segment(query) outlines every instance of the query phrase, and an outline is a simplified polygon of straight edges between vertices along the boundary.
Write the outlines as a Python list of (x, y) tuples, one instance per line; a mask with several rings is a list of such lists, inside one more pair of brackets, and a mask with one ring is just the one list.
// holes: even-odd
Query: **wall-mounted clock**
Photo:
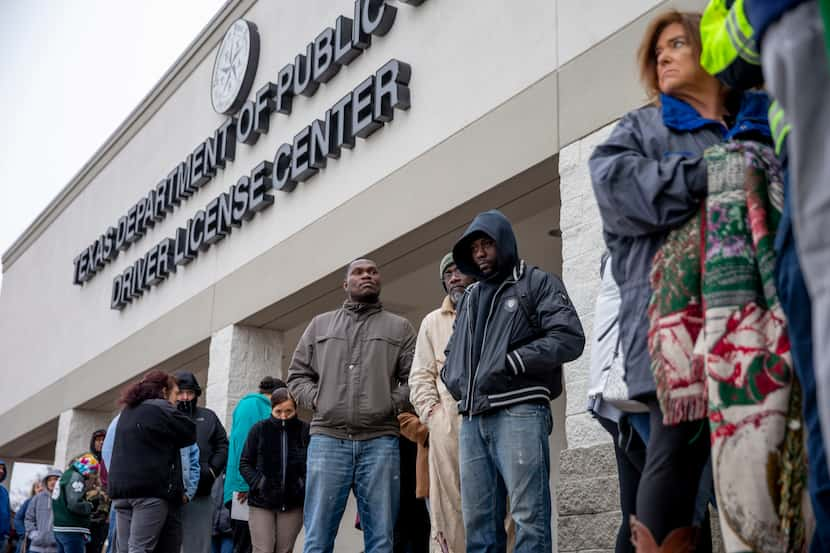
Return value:
[(244, 103), (252, 86), (258, 65), (260, 41), (256, 25), (243, 19), (239, 19), (229, 27), (220, 44), (214, 64), (211, 82), (211, 99), (214, 110), (221, 114), (231, 114), (237, 111)]

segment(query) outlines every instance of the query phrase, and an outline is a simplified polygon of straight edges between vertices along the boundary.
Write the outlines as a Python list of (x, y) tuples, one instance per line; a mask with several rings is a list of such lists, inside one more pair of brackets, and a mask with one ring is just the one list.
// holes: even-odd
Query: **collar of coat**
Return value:
[(441, 309), (441, 313), (455, 315), (455, 305), (452, 301), (449, 295), (446, 295), (442, 302), (440, 309)]
[(357, 315), (370, 314), (382, 310), (382, 305), (380, 302), (372, 303), (363, 303), (357, 302), (347, 299), (343, 305), (343, 309), (347, 312)]
[(764, 92), (745, 92), (740, 95), (740, 107), (733, 126), (727, 130), (720, 122), (702, 117), (692, 106), (681, 100), (665, 94), (660, 95), (662, 118), (665, 125), (675, 131), (692, 131), (707, 127), (717, 128), (724, 135), (724, 139), (738, 138), (743, 134), (759, 134), (768, 139), (771, 135), (768, 122), (769, 97)]

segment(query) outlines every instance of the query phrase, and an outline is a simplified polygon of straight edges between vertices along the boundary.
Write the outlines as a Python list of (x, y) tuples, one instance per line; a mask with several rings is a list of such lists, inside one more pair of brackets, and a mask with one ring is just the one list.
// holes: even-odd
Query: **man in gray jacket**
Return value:
[(56, 484), (62, 475), (60, 470), (51, 469), (43, 479), (44, 489), (33, 498), (26, 513), (25, 521), (26, 535), (31, 540), (28, 551), (32, 553), (57, 553), (57, 545), (53, 531), (52, 502), (52, 494)]
[(407, 404), (409, 392), (407, 385), (415, 344), (415, 331), (407, 320), (384, 310), (379, 302), (381, 280), (377, 265), (372, 260), (360, 259), (350, 263), (343, 286), (348, 298), (341, 308), (315, 317), (305, 331), (296, 349), (289, 370), (288, 387), (299, 405), (313, 411), (308, 452), (306, 492), (304, 511), (305, 535), (304, 553), (331, 552), (350, 490), (354, 489), (363, 530), (366, 553), (392, 552), (393, 532), (399, 508), (400, 476), (397, 413)]

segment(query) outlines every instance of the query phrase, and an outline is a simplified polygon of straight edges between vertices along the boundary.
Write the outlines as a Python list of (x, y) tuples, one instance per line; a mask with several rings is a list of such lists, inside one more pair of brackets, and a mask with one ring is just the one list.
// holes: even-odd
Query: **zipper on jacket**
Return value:
[[(485, 323), (481, 349), (479, 353), (479, 364), (480, 362), (482, 353), (486, 343), (487, 332), (490, 320), (492, 316), (495, 305), (499, 295), (505, 286), (509, 283), (514, 283), (517, 281), (506, 279), (497, 289), (491, 301), (491, 305)], [(468, 420), (471, 420), (472, 416), (472, 401), (474, 390), (474, 383), (479, 371), (477, 369), (474, 374), (471, 374), (471, 380), (468, 397)], [(471, 341), (473, 337), (472, 334), (471, 321), (470, 323)], [(469, 309), (468, 312), (468, 321), (470, 321), (469, 316)], [(469, 348), (472, 349), (472, 343)], [(471, 362), (470, 363), (470, 367), (472, 367)]]
[(286, 511), (286, 482), (287, 460), (287, 447), (288, 449), (286, 426), (286, 421), (282, 419), (282, 430), (281, 434), (282, 448), (281, 454), (282, 470), (281, 474), (282, 494), (282, 511)]
[(471, 401), (473, 393), (472, 388), (473, 375), (472, 364), (473, 331), (472, 326), (471, 311), (470, 304), (472, 300), (471, 298), (466, 304), (468, 328), (469, 333), (468, 346), (468, 355), (467, 359), (468, 365), (468, 391), (467, 404), (468, 416), (471, 412)]

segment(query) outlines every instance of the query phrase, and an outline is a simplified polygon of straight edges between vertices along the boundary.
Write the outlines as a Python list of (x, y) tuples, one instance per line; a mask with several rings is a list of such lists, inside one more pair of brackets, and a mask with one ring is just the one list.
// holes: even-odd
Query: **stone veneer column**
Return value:
[(239, 325), (231, 325), (220, 330), (211, 337), (208, 374), (206, 389), (206, 406), (214, 411), (227, 429), (230, 429), (233, 410), (240, 399), (249, 393), (257, 392), (260, 380), (267, 375), (285, 379), (287, 367), (285, 362), (282, 332)]
[(105, 411), (99, 411), (83, 409), (69, 409), (61, 413), (59, 417), (57, 436), (55, 449), (54, 466), (61, 469), (65, 469), (70, 459), (75, 456), (89, 451), (90, 438), (95, 430), (107, 428), (112, 418), (112, 413)]
[(565, 383), (567, 391), (566, 422), (567, 448), (559, 457), (560, 478), (557, 491), (558, 521), (558, 549), (561, 553), (580, 551), (613, 551), (621, 516), (619, 509), (618, 488), (613, 450), (608, 433), (587, 413), (586, 409), (595, 301), (599, 285), (599, 264), (605, 247), (602, 235), (602, 224), (593, 191), (587, 163), (594, 148), (610, 134), (612, 124), (562, 149), (559, 155), (561, 203), (560, 221), (563, 245), (563, 279), (582, 322), (586, 337), (586, 345), (583, 355), (565, 368)]
[(602, 223), (592, 187), (588, 166), (588, 160), (595, 147), (607, 138), (616, 123), (603, 128), (561, 150), (559, 156), (561, 203), (560, 225), (562, 230), (563, 256), (563, 278), (573, 302), (580, 316), (586, 336), (586, 346), (583, 355), (573, 363), (569, 364), (565, 373), (567, 392), (566, 425), (568, 448), (584, 447), (610, 441), (610, 437), (592, 418), (586, 411), (589, 370), (593, 329), (594, 308), (600, 282), (599, 273), (601, 256), (605, 248), (602, 233)]

